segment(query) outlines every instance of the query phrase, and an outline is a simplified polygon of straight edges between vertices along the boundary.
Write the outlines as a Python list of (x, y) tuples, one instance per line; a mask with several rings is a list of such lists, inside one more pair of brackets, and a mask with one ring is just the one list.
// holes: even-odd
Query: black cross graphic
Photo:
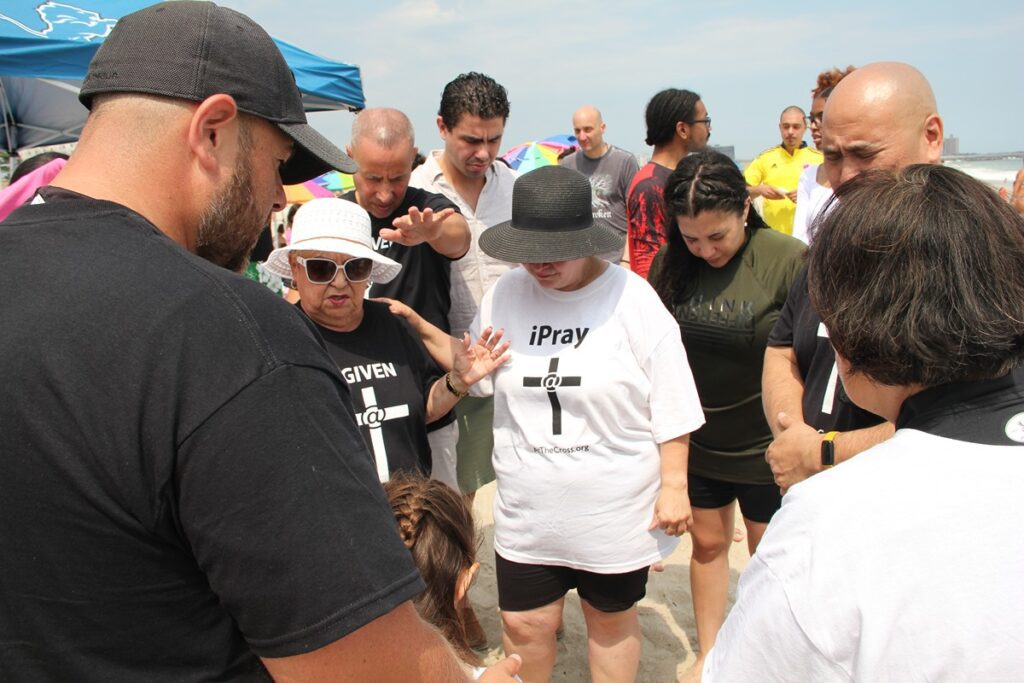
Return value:
[(541, 387), (546, 390), (552, 407), (552, 429), (554, 435), (561, 435), (561, 408), (556, 391), (561, 386), (572, 386), (577, 387), (581, 385), (581, 377), (573, 377), (561, 376), (557, 374), (559, 358), (554, 356), (550, 361), (548, 374), (542, 377), (523, 377), (523, 387)]

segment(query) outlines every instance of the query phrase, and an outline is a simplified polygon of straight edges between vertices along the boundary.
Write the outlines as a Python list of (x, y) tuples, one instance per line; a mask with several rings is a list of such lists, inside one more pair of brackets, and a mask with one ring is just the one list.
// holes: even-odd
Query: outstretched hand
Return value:
[(468, 333), (464, 333), (461, 347), (455, 354), (453, 372), (462, 384), (467, 388), (489, 374), (509, 360), (510, 356), (506, 353), (510, 346), (510, 341), (502, 342), (503, 330), (493, 331), (492, 327), (486, 327), (476, 342), (472, 343)]
[(452, 208), (446, 208), (435, 213), (430, 207), (422, 210), (412, 206), (407, 215), (394, 219), (393, 223), (394, 229), (382, 228), (379, 233), (382, 238), (406, 246), (414, 246), (437, 239), (441, 234), (443, 227), (442, 223), (456, 211)]

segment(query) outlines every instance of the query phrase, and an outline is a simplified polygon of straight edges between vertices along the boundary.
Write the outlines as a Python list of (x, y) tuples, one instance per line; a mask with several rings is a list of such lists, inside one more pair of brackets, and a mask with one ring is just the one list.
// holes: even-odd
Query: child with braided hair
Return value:
[(442, 482), (403, 471), (383, 484), (398, 525), (400, 534), (427, 586), (426, 590), (414, 599), (414, 604), (422, 619), (437, 627), (476, 678), (483, 672), (479, 658), (469, 646), (457, 606), (463, 602), (479, 568), (476, 558), (477, 540), (471, 510), (461, 495)]

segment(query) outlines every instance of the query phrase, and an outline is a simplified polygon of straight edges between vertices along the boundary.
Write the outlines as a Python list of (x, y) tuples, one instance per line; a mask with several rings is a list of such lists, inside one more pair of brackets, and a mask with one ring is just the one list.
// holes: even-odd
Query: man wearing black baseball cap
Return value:
[[(463, 670), (444, 641), (418, 618), (410, 602), (423, 588), (351, 416), (347, 387), (308, 322), (268, 290), (229, 271), (242, 266), (270, 212), (285, 204), (281, 183), (303, 181), (331, 168), (354, 170), (350, 159), (307, 125), (293, 77), (267, 33), (242, 14), (204, 2), (164, 2), (123, 18), (101, 47), (82, 86), (81, 97), (91, 113), (67, 168), (29, 205), (13, 213), (0, 230), (0, 377), (0, 534), (6, 549), (0, 556), (0, 680), (464, 680)], [(508, 681), (519, 663), (509, 659), (484, 676)]]

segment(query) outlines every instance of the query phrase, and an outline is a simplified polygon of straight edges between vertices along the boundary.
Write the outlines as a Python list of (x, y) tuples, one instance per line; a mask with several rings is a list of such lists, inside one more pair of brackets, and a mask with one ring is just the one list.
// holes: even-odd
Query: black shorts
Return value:
[(703, 509), (715, 509), (727, 506), (738, 499), (741, 512), (744, 518), (758, 523), (768, 523), (773, 515), (781, 506), (782, 497), (779, 487), (774, 484), (742, 484), (703, 477), (693, 473), (688, 473), (688, 488), (691, 507)]
[(496, 572), (500, 609), (504, 611), (525, 611), (539, 608), (552, 603), (563, 597), (571, 588), (576, 588), (580, 597), (597, 610), (610, 613), (625, 611), (645, 596), (649, 567), (622, 574), (601, 574), (559, 566), (523, 564), (506, 560), (496, 553)]

